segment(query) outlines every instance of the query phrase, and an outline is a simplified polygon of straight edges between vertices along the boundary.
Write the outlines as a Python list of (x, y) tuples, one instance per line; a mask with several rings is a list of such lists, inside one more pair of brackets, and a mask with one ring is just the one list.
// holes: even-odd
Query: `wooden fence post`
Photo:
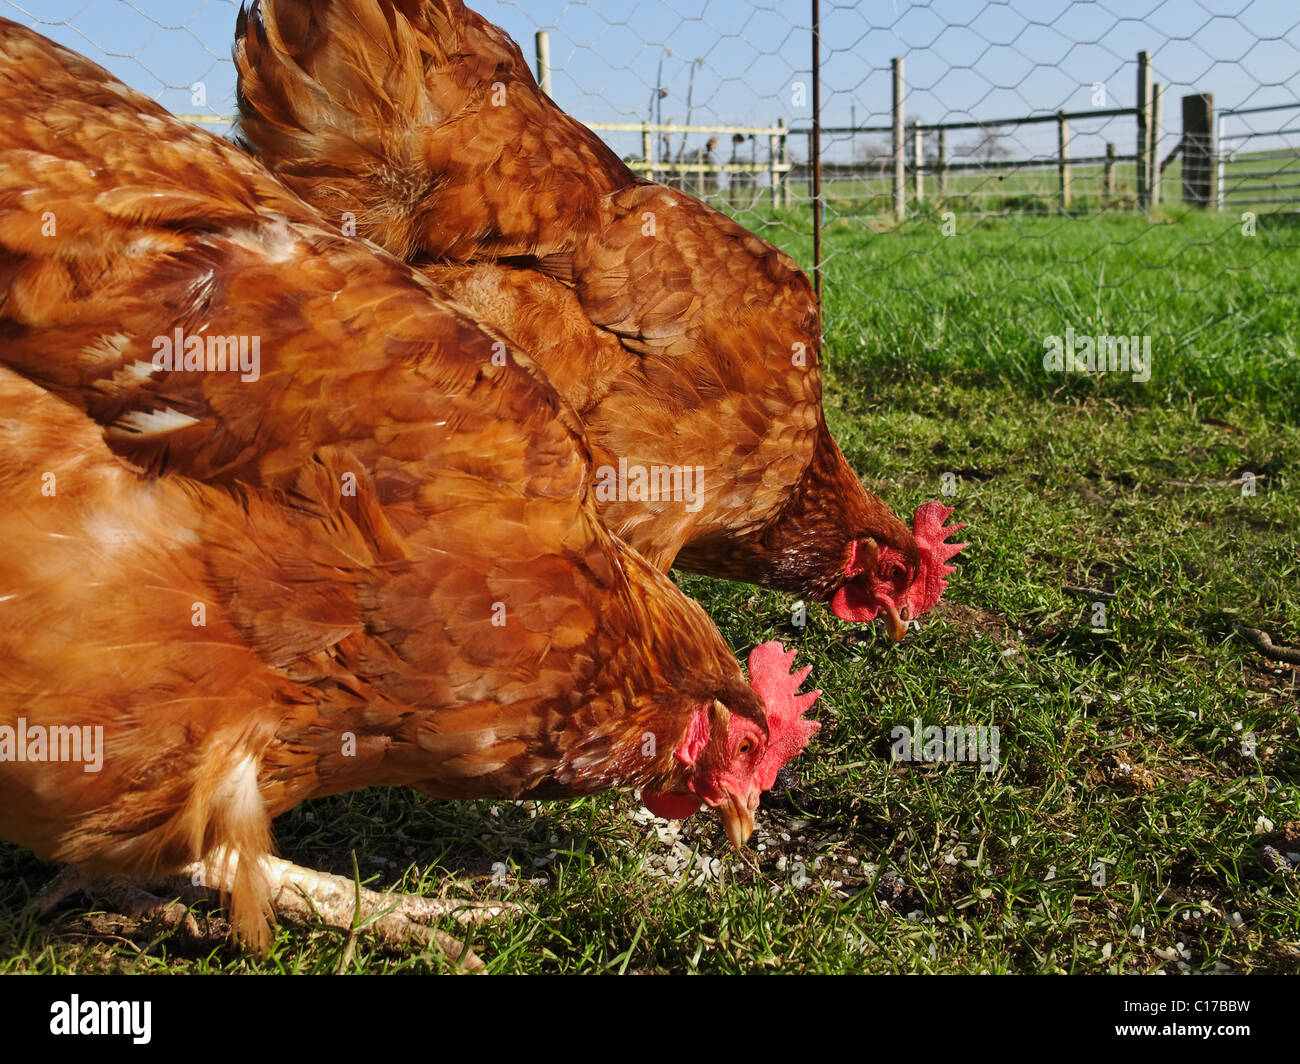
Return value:
[(1071, 203), (1071, 175), (1069, 159), (1069, 125), (1066, 111), (1060, 110), (1057, 118), (1058, 130), (1058, 163), (1059, 191), (1062, 211), (1069, 211)]
[(1163, 83), (1154, 83), (1152, 89), (1151, 113), (1152, 117), (1150, 141), (1149, 178), (1150, 199), (1152, 206), (1159, 206), (1161, 199), (1160, 141), (1161, 137)]
[(1214, 193), (1214, 115), (1212, 94), (1197, 94), (1182, 97), (1182, 121), (1183, 133), (1182, 172), (1183, 202), (1199, 207), (1206, 207), (1217, 200)]
[(1137, 119), (1136, 172), (1137, 204), (1140, 209), (1145, 209), (1149, 206), (1150, 148), (1150, 113), (1151, 79), (1148, 53), (1144, 50), (1139, 52), (1137, 58), (1137, 94), (1136, 115)]
[(938, 131), (936, 185), (936, 191), (938, 198), (942, 199), (945, 195), (947, 154), (946, 149), (946, 129), (940, 125)]
[[(777, 167), (780, 161), (779, 150), (779, 142), (784, 140), (784, 134), (772, 133), (769, 137), (769, 176), (771, 185), (772, 205), (774, 209), (780, 206), (780, 173)], [(780, 128), (785, 126), (784, 118), (779, 118), (777, 124)]]
[(920, 119), (916, 119), (913, 125), (913, 159), (914, 181), (914, 194), (918, 207), (924, 200), (924, 187), (923, 172), (924, 162), (923, 139), (923, 129)]
[(904, 69), (902, 57), (895, 57), (891, 61), (893, 79), (892, 110), (892, 142), (894, 170), (893, 179), (893, 192), (894, 212), (897, 220), (902, 221), (906, 215), (905, 192), (905, 148), (903, 95), (904, 91)]
[(810, 203), (813, 199), (813, 180), (814, 140), (812, 132), (807, 133), (808, 161), (808, 189), (807, 196)]
[(1221, 112), (1214, 118), (1214, 139), (1211, 153), (1216, 163), (1213, 191), (1216, 203), (1216, 209), (1220, 212), (1224, 211), (1227, 187), (1226, 176), (1227, 153), (1223, 147), (1224, 139), (1225, 115)]
[(647, 178), (652, 180), (652, 163), (651, 156), (653, 147), (652, 138), (652, 134), (648, 123), (642, 123), (642, 152), (645, 163), (644, 172)]
[(551, 72), (549, 42), (549, 34), (545, 31), (536, 31), (535, 36), (536, 68), (538, 85), (546, 95), (551, 96), (552, 92)]
[(784, 132), (786, 125), (784, 118), (778, 118), (778, 125), (783, 131), (780, 135), (780, 159), (783, 169), (781, 176), (781, 207), (788, 207), (790, 203), (790, 197), (789, 178), (790, 174), (789, 163), (790, 159), (788, 141), (788, 134)]
[(1113, 142), (1108, 142), (1106, 146), (1106, 160), (1104, 165), (1103, 188), (1103, 205), (1108, 206), (1114, 203), (1115, 197), (1115, 181), (1116, 147)]

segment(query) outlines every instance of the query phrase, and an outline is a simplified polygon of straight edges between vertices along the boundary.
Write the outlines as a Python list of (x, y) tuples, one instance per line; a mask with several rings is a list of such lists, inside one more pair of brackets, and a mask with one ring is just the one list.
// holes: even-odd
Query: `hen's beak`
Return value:
[(755, 814), (759, 805), (761, 793), (756, 785), (743, 797), (735, 791), (727, 788), (727, 801), (718, 808), (728, 839), (735, 848), (743, 848), (754, 830)]
[(907, 630), (907, 614), (911, 613), (907, 606), (903, 607), (902, 614), (891, 604), (885, 603), (880, 606), (882, 618), (892, 642), (897, 643), (905, 637)]

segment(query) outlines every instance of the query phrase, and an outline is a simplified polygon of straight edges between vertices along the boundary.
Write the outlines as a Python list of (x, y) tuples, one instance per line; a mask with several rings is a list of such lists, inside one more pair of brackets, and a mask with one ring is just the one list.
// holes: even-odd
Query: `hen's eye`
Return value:
[(746, 738), (740, 744), (738, 748), (738, 755), (747, 755), (753, 748), (753, 744), (750, 739)]
[(886, 581), (897, 586), (903, 586), (909, 581), (910, 575), (909, 570), (904, 566), (897, 563), (892, 563), (883, 570), (882, 575)]

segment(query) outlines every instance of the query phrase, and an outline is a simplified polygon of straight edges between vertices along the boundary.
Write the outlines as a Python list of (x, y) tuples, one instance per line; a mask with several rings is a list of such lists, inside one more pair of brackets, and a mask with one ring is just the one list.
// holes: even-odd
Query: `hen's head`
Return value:
[(860, 623), (872, 621), (882, 610), (892, 639), (895, 643), (903, 638), (909, 621), (917, 618), (934, 606), (947, 586), (946, 576), (956, 569), (947, 562), (968, 544), (949, 544), (946, 539), (965, 525), (943, 526), (953, 511), (935, 500), (919, 507), (914, 514), (912, 532), (918, 548), (919, 565), (914, 565), (893, 546), (880, 546), (872, 539), (856, 539), (852, 541), (844, 568), (845, 581), (831, 597), (831, 608), (840, 619)]
[(748, 658), (751, 684), (765, 706), (763, 723), (730, 711), (716, 700), (694, 710), (684, 737), (673, 754), (684, 770), (679, 787), (661, 794), (642, 790), (642, 802), (654, 815), (670, 819), (683, 819), (706, 805), (717, 810), (732, 844), (741, 848), (751, 835), (761, 793), (771, 788), (781, 767), (800, 752), (820, 725), (802, 718), (822, 692), (795, 693), (811, 671), (811, 665), (791, 673), (795, 651), (785, 651), (781, 643), (773, 641), (755, 647)]

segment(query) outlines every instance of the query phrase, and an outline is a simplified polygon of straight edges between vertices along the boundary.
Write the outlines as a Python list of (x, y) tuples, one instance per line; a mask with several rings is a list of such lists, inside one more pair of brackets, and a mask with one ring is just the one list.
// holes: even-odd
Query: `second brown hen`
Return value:
[(326, 216), (424, 268), (540, 365), (582, 418), (606, 476), (597, 500), (606, 523), (656, 563), (774, 587), (828, 602), (842, 620), (869, 621), (881, 612), (894, 639), (939, 599), (959, 545), (949, 544), (948, 509), (935, 501), (917, 509), (911, 531), (858, 480), (827, 429), (821, 403), (819, 320), (811, 286), (789, 257), (693, 196), (636, 177), (593, 132), (559, 109), (537, 86), (516, 44), (503, 32), (456, 0), (261, 0), (239, 18), (235, 54), (240, 77), (240, 136), (255, 154)]

